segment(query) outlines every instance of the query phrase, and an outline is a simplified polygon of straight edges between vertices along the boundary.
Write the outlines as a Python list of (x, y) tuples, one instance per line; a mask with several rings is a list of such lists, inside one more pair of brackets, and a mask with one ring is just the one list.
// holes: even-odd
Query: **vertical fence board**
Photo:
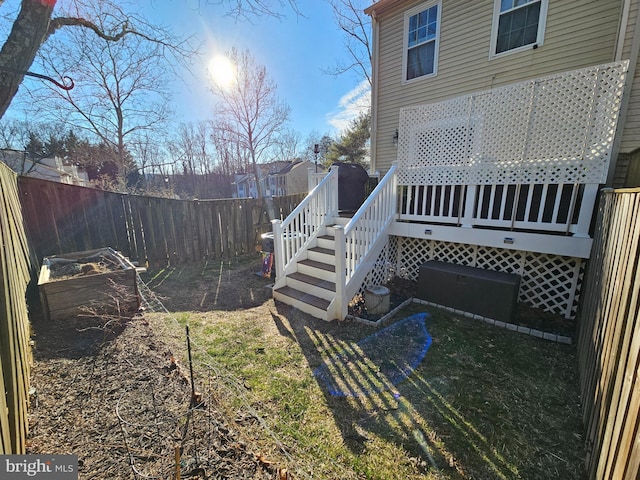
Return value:
[(637, 217), (633, 215), (634, 206), (629, 196), (624, 196), (619, 200), (620, 207), (619, 226), (626, 231), (626, 235), (622, 236), (623, 240), (619, 246), (620, 255), (618, 259), (620, 263), (620, 268), (617, 276), (615, 301), (616, 305), (614, 322), (618, 325), (615, 336), (619, 340), (615, 354), (611, 379), (611, 405), (615, 407), (609, 411), (606, 426), (604, 430), (603, 454), (600, 464), (606, 467), (599, 470), (605, 477), (609, 477), (616, 466), (616, 462), (605, 460), (617, 457), (619, 445), (616, 441), (621, 438), (621, 423), (625, 418), (625, 414), (619, 415), (620, 406), (626, 402), (625, 391), (626, 369), (629, 362), (634, 363), (635, 352), (630, 350), (635, 328), (635, 318), (629, 318), (628, 304), (632, 294), (634, 271), (637, 267), (634, 260), (634, 256), (638, 251)]
[(640, 189), (603, 191), (600, 201), (591, 259), (585, 280), (579, 318), (578, 353), (587, 453), (586, 466), (589, 479), (608, 479), (637, 478), (640, 466), (638, 437), (640, 425), (640, 384), (638, 380), (640, 361), (640, 328), (638, 290), (640, 279)]
[[(162, 267), (171, 264), (199, 261), (204, 258), (232, 258), (239, 255), (254, 254), (261, 244), (260, 234), (272, 230), (262, 199), (231, 199), (190, 201), (129, 195), (52, 182), (28, 177), (19, 177), (24, 216), (32, 249), (39, 263), (46, 256), (110, 246), (135, 261), (148, 262), (150, 267)], [(271, 198), (277, 216), (286, 217), (302, 199), (303, 195)]]
[(0, 165), (0, 385), (3, 389), (0, 393), (0, 454), (20, 454), (25, 452), (27, 431), (27, 417), (30, 364), (28, 314), (25, 298), (27, 285), (30, 277), (30, 254), (22, 214), (21, 197), (19, 193), (16, 175), (4, 165)]

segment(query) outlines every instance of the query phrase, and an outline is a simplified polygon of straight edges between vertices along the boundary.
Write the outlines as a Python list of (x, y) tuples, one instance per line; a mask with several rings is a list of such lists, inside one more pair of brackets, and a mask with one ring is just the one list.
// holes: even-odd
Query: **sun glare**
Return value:
[(229, 88), (235, 79), (235, 68), (232, 62), (226, 56), (216, 56), (209, 62), (209, 72), (213, 81), (221, 88)]

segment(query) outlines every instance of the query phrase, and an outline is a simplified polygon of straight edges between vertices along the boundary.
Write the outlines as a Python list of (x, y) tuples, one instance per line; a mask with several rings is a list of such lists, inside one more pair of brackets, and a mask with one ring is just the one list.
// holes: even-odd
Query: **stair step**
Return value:
[(331, 235), (323, 235), (318, 237), (318, 245), (319, 247), (333, 250), (335, 247), (335, 237)]
[(315, 246), (317, 247), (309, 248), (309, 251), (315, 252), (320, 254), (334, 256), (335, 254), (335, 250), (318, 246)]
[(274, 291), (278, 293), (294, 299), (312, 306), (321, 310), (326, 311), (330, 305), (330, 301), (301, 291), (288, 286), (282, 286)]
[(322, 263), (329, 264), (335, 264), (335, 251), (333, 248), (329, 248), (328, 249), (329, 245), (324, 244), (314, 247), (308, 249), (308, 259)]
[(300, 282), (306, 283), (311, 285), (317, 287), (334, 292), (336, 289), (335, 282), (324, 280), (319, 279), (315, 277), (299, 272), (295, 272), (287, 276), (291, 278)]
[(331, 241), (335, 241), (335, 237), (334, 235), (326, 234), (324, 235), (318, 236), (319, 239), (327, 240)]
[(316, 261), (307, 259), (298, 262), (299, 265), (304, 265), (309, 267), (318, 269), (323, 270), (329, 272), (335, 273), (335, 265)]

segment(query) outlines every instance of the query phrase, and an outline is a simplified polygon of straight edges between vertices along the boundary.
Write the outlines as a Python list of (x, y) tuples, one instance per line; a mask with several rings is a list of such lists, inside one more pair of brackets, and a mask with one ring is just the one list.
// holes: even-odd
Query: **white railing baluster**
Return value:
[(438, 211), (436, 213), (435, 206), (436, 190), (436, 186), (431, 186), (431, 193), (430, 198), (431, 196), (430, 209), (430, 214), (434, 216), (440, 216)]
[(561, 205), (562, 194), (564, 185), (562, 184), (558, 184), (554, 201), (554, 207), (551, 221), (552, 225), (557, 223)]
[(537, 223), (543, 223), (544, 213), (546, 206), (547, 200), (548, 184), (543, 184), (543, 187), (540, 199), (538, 214), (537, 219)]
[(505, 215), (506, 203), (508, 195), (508, 185), (504, 185), (502, 191), (499, 216), (500, 220), (505, 220)]
[(524, 218), (523, 222), (529, 222), (530, 214), (535, 186), (533, 185), (529, 185), (527, 196), (525, 211)]
[(493, 212), (496, 194), (496, 189), (497, 191), (496, 185), (491, 185), (490, 191), (489, 204), (488, 211), (487, 213), (488, 219), (493, 219)]
[(484, 203), (484, 198), (486, 190), (486, 186), (485, 185), (481, 185), (477, 187), (479, 191), (478, 201), (477, 208), (477, 212), (476, 214), (477, 218), (482, 218), (482, 207)]
[(422, 199), (421, 197), (422, 208), (421, 210), (423, 215), (427, 215), (427, 203), (428, 193), (430, 186), (425, 185), (422, 189)]

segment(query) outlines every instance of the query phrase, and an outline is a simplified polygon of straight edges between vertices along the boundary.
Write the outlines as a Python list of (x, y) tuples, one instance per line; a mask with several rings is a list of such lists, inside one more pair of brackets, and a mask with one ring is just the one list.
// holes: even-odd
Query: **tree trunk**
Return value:
[(10, 105), (24, 77), (23, 73), (12, 73), (1, 70), (3, 68), (24, 72), (29, 70), (40, 47), (47, 38), (49, 25), (55, 1), (49, 0), (22, 0), (21, 8), (10, 33), (0, 52), (0, 116), (1, 119)]

